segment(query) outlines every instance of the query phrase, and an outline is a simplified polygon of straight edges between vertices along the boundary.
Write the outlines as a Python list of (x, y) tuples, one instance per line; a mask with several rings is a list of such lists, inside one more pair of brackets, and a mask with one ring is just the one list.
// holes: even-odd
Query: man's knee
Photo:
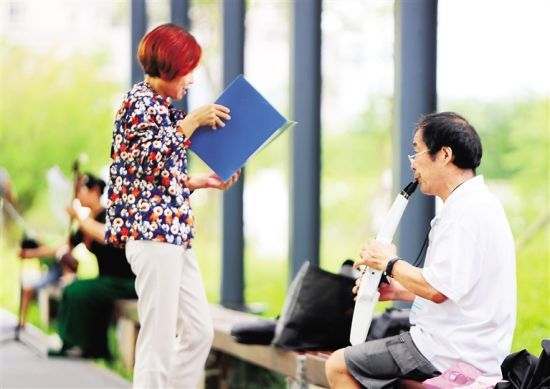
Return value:
[(347, 374), (347, 369), (344, 356), (344, 349), (339, 349), (331, 354), (325, 365), (325, 373), (330, 382), (330, 380), (338, 375)]

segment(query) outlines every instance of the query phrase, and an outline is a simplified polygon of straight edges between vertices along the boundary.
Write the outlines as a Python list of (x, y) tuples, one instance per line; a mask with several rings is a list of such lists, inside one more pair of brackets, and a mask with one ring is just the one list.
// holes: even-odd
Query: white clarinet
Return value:
[[(362, 278), (357, 295), (350, 334), (350, 344), (355, 345), (365, 342), (372, 320), (375, 307), (379, 299), (380, 294), (378, 289), (383, 272), (367, 267)], [(410, 196), (415, 190), (417, 186), (417, 181), (412, 181), (398, 194), (375, 240), (388, 244), (392, 242), (394, 234), (405, 210)]]

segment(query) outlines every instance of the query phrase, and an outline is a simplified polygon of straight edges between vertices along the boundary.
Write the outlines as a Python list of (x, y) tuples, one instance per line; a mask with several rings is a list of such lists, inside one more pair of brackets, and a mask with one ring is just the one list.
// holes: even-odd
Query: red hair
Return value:
[(169, 23), (158, 26), (143, 37), (138, 48), (138, 59), (145, 73), (153, 77), (159, 77), (167, 81), (171, 81), (176, 77), (190, 73), (198, 64), (201, 57), (202, 49), (193, 36), (187, 32), (184, 28), (175, 24)]

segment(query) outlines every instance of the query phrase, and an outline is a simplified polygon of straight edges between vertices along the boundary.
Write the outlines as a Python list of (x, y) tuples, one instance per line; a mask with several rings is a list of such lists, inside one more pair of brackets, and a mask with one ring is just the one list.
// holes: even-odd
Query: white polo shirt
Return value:
[(510, 351), (516, 320), (516, 268), (514, 242), (507, 218), (498, 200), (488, 189), (480, 175), (463, 183), (448, 197), (439, 214), (432, 221), (432, 227), (429, 234), (429, 245), (422, 274), (430, 285), (449, 298), (440, 305), (416, 296), (411, 312), (411, 335), (415, 344), (424, 356), (442, 372), (458, 361), (464, 361), (492, 376), (501, 376), (500, 365)]

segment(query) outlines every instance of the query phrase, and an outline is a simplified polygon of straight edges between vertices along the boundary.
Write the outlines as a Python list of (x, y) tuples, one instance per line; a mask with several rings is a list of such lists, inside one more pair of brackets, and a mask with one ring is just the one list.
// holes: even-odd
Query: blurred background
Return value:
[[(437, 83), (438, 111), (456, 110), (472, 122), (480, 134), (485, 151), (479, 171), (504, 205), (517, 242), (518, 292), (518, 321), (513, 350), (527, 348), (538, 356), (541, 338), (550, 336), (550, 241), (549, 229), (550, 151), (550, 53), (548, 49), (550, 2), (542, 0), (503, 1), (438, 0)], [(65, 240), (67, 222), (59, 214), (60, 188), (48, 186), (47, 171), (56, 165), (70, 181), (71, 165), (81, 153), (88, 156), (81, 169), (104, 175), (108, 162), (115, 109), (130, 86), (130, 2), (126, 0), (0, 0), (0, 165), (9, 174), (18, 209), (41, 240), (53, 243)], [(394, 113), (394, 2), (390, 0), (326, 0), (322, 1), (321, 189), (321, 232), (320, 265), (335, 272), (345, 258), (356, 258), (362, 243), (374, 236), (395, 195), (392, 189), (392, 132)], [(265, 316), (275, 316), (280, 312), (288, 283), (290, 133), (285, 133), (248, 163), (244, 191), (245, 257), (245, 298), (248, 303), (262, 303)], [(248, 0), (246, 6), (245, 75), (280, 112), (289, 117), (292, 2), (280, 0)], [(189, 94), (190, 109), (214, 100), (222, 90), (221, 35), (221, 0), (194, 0), (190, 8), (191, 30), (203, 48), (203, 58)], [(197, 191), (192, 199), (198, 222), (195, 246), (211, 303), (219, 301), (221, 269), (221, 193), (214, 191)], [(17, 313), (21, 269), (41, 266), (38, 262), (21, 265), (16, 256), (22, 229), (4, 214), (0, 250), (0, 306)], [(147, 0), (148, 30), (170, 20), (168, 0)], [(94, 260), (84, 253), (81, 257), (80, 277), (93, 277), (97, 272)], [(191, 174), (209, 171), (198, 158), (191, 158)], [(29, 319), (39, 325), (35, 306)]]

